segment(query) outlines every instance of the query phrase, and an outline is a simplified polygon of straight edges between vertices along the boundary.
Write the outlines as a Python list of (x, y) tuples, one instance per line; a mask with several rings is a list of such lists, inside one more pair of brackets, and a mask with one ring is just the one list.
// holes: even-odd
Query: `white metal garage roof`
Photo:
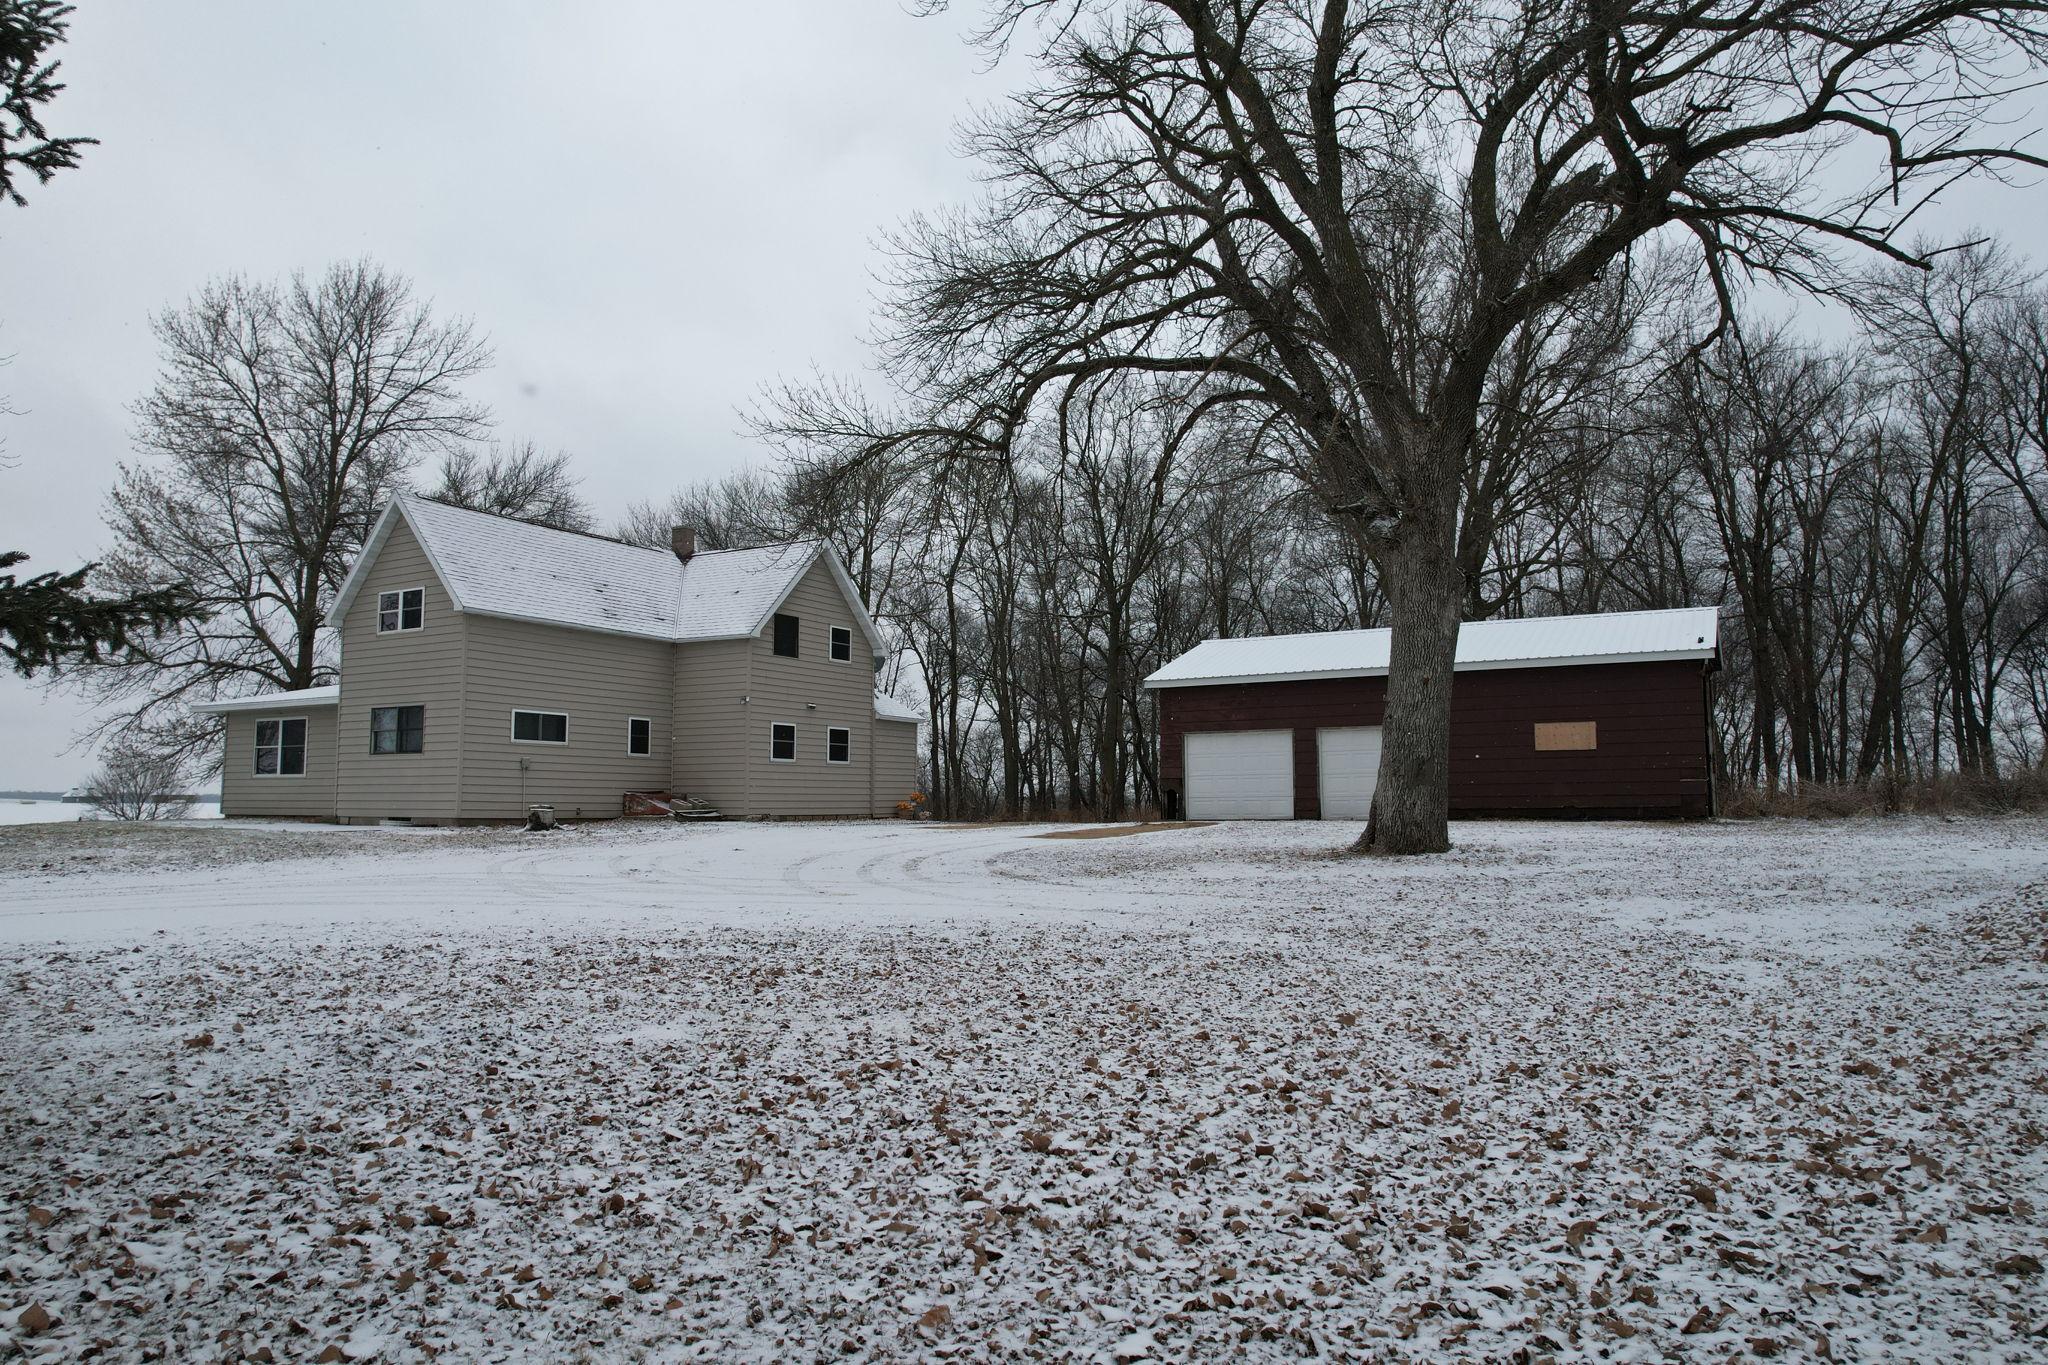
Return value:
[[(1710, 658), (1716, 654), (1718, 612), (1716, 607), (1468, 622), (1460, 628), (1456, 659), (1458, 670)], [(1387, 628), (1263, 637), (1212, 639), (1177, 657), (1144, 680), (1148, 688), (1385, 675), (1388, 670), (1391, 633)]]

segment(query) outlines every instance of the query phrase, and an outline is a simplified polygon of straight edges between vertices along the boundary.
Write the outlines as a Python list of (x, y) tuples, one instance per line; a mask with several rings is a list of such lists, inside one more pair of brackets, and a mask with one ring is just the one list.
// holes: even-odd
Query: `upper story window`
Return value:
[(371, 754), (423, 753), (424, 705), (376, 707), (371, 708)]
[(773, 651), (774, 655), (794, 658), (799, 656), (799, 617), (778, 613), (773, 616)]
[(565, 744), (567, 740), (567, 714), (516, 710), (512, 714), (512, 740), (519, 742)]
[(423, 627), (424, 605), (424, 587), (382, 592), (378, 595), (378, 634), (418, 630)]
[(255, 729), (255, 747), (253, 771), (255, 775), (293, 776), (304, 775), (306, 768), (306, 739), (307, 721), (302, 718), (258, 720)]
[(651, 756), (651, 720), (643, 718), (630, 718), (628, 722), (628, 756)]
[(847, 627), (835, 627), (830, 630), (830, 658), (834, 661), (850, 661), (852, 657), (851, 630)]

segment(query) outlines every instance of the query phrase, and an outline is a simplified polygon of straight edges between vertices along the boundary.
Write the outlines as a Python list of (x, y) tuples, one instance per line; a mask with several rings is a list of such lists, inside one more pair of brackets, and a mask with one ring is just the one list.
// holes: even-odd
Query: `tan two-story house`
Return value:
[(874, 691), (882, 641), (836, 553), (822, 540), (699, 553), (687, 528), (675, 531), (672, 554), (400, 496), (384, 510), (328, 615), (341, 645), (337, 685), (195, 706), (227, 724), (221, 810), (229, 817), (294, 817), (359, 822), (467, 823), (523, 820), (533, 805), (550, 804), (561, 819), (617, 817), (628, 793), (661, 792), (706, 802), (731, 817), (888, 815), (918, 787), (917, 714)]

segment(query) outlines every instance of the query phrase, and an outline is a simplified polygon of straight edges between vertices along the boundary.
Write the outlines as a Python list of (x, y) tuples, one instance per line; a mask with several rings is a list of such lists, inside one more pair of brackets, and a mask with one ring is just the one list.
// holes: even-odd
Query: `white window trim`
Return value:
[[(511, 743), (559, 748), (568, 745), (570, 713), (549, 711), (532, 708), (514, 708), (508, 723), (508, 736)], [(516, 737), (517, 717), (523, 714), (546, 716), (560, 716), (564, 722), (563, 732), (565, 737), (560, 741), (543, 739), (531, 740), (523, 740)]]
[[(647, 758), (653, 757), (653, 743), (652, 720), (647, 717), (628, 717), (626, 755), (630, 757)], [(648, 726), (648, 749), (643, 753), (632, 750), (632, 739), (633, 725), (637, 722)]]
[[(826, 727), (825, 738), (825, 761), (829, 764), (848, 765), (852, 763), (851, 750), (852, 728), (843, 726)], [(831, 758), (832, 737), (835, 732), (845, 734), (847, 738), (847, 757), (843, 759), (835, 759)]]
[[(828, 641), (828, 662), (851, 662), (853, 657), (851, 628), (834, 626), (829, 628)], [(842, 659), (837, 652), (842, 638), (845, 640), (846, 653)]]
[[(771, 722), (771, 728), (769, 761), (779, 763), (794, 763), (798, 761), (798, 748), (799, 738), (797, 725), (793, 722)], [(775, 731), (784, 727), (791, 729), (791, 756), (787, 758), (778, 758), (775, 754), (776, 740)]]
[(306, 742), (302, 747), (308, 751), (305, 757), (306, 768), (310, 766), (310, 726), (308, 718), (303, 716), (287, 716), (283, 717), (259, 717), (256, 722), (257, 726), (273, 720), (279, 724), (279, 772), (264, 773), (255, 767), (255, 754), (265, 747), (255, 742), (255, 735), (252, 731), (252, 763), (251, 776), (264, 779), (287, 778), (298, 779), (307, 775), (304, 769), (297, 773), (286, 773), (281, 770), (283, 724), (296, 720), (307, 724)]
[[(391, 590), (379, 590), (376, 601), (377, 634), (411, 633), (423, 630), (425, 619), (425, 584), (413, 587)], [(418, 592), (421, 598), (420, 625), (407, 627), (403, 624), (404, 606), (403, 600), (405, 593)], [(383, 614), (382, 597), (386, 595), (398, 595), (401, 599), (398, 609), (399, 624), (389, 630), (384, 629), (382, 622)]]

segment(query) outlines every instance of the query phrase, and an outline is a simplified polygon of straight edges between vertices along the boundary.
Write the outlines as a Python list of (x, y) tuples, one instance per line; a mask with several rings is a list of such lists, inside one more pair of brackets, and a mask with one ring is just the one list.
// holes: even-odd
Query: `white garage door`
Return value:
[(1192, 819), (1291, 819), (1294, 813), (1292, 731), (1277, 731), (1188, 733), (1184, 738), (1184, 784), (1187, 816)]
[(1325, 819), (1367, 819), (1375, 788), (1381, 748), (1380, 727), (1327, 728), (1318, 730), (1319, 782), (1321, 816)]

